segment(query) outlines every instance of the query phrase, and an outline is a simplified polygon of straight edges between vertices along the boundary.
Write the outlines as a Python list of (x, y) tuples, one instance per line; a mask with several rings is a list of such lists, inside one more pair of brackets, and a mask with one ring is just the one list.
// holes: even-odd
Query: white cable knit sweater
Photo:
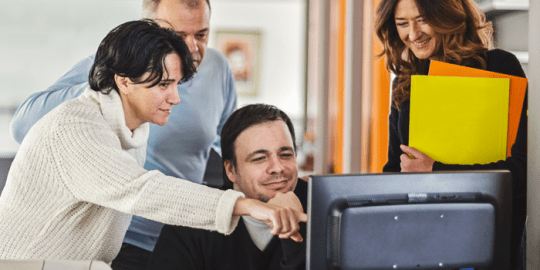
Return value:
[(63, 103), (36, 123), (24, 140), (11, 167), (5, 187), (0, 197), (0, 259), (43, 259), (98, 260), (110, 263), (118, 253), (124, 236), (133, 214), (164, 223), (213, 230), (229, 235), (237, 225), (238, 218), (231, 215), (237, 198), (244, 195), (232, 190), (222, 191), (164, 175), (157, 171), (147, 171), (143, 169), (149, 124), (143, 124), (132, 132), (127, 128), (119, 95), (114, 91), (106, 95), (87, 89), (80, 97)]

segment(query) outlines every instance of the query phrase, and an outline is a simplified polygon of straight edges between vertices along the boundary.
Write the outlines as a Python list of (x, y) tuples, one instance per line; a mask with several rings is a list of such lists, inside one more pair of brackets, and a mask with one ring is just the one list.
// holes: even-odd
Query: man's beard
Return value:
[(267, 203), (271, 198), (263, 194), (258, 194), (258, 200), (262, 202)]
[[(263, 184), (266, 183), (272, 182), (273, 180), (280, 179), (288, 179), (288, 181), (294, 181), (297, 177), (297, 172), (296, 175), (293, 171), (293, 173), (287, 174), (281, 173), (272, 175), (263, 181)], [(266, 203), (272, 198), (265, 194), (261, 193), (257, 193), (253, 195), (258, 197), (255, 199), (257, 199), (262, 202)], [(249, 181), (254, 181), (250, 179), (244, 179), (241, 174), (239, 174), (237, 169), (235, 167), (235, 172), (237, 173), (237, 177), (238, 185), (242, 187), (244, 180)], [(284, 192), (293, 191), (296, 186), (296, 184), (290, 186), (289, 190), (283, 191), (281, 192)], [(237, 190), (242, 192), (241, 188)]]
[[(284, 178), (284, 179), (288, 179), (288, 181), (293, 181), (293, 175), (278, 174), (274, 174), (276, 175), (273, 175), (264, 181), (264, 183), (270, 182), (274, 180)], [(272, 198), (264, 194), (258, 194), (258, 200), (259, 200), (266, 203)], [(294, 185), (291, 185), (290, 189), (285, 191), (282, 192), (285, 192), (292, 191)]]

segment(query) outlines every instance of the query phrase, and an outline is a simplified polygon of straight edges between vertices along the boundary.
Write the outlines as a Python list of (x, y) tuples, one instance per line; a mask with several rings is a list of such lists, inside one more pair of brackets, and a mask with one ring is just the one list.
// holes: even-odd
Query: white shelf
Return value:
[(491, 13), (495, 13), (512, 11), (527, 10), (529, 9), (529, 0), (484, 0), (482, 1), (477, 1), (480, 8), (488, 15)]

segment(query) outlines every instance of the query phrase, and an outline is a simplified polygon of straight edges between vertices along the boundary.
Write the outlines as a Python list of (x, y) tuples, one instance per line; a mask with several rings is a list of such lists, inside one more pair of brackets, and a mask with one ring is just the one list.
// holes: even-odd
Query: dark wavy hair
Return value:
[[(414, 0), (424, 21), (434, 30), (437, 41), (436, 54), (442, 61), (455, 64), (484, 69), (486, 68), (485, 57), (488, 50), (493, 48), (492, 26), (491, 22), (487, 22), (485, 15), (473, 0)], [(376, 33), (382, 44), (383, 51), (379, 56), (386, 56), (386, 68), (397, 76), (397, 83), (394, 87), (392, 94), (392, 106), (398, 108), (401, 103), (410, 98), (410, 85), (411, 75), (426, 75), (429, 68), (429, 59), (418, 59), (406, 46), (399, 37), (394, 18), (395, 7), (400, 0), (382, 0), (378, 6), (376, 14), (377, 18), (375, 23)]]
[[(183, 76), (181, 81), (184, 82), (192, 78), (196, 71), (189, 49), (181, 37), (176, 35), (172, 30), (160, 27), (154, 20), (144, 19), (145, 20), (132, 21), (124, 23), (110, 31), (100, 44), (93, 64), (89, 76), (89, 84), (92, 89), (107, 94), (113, 89), (118, 90), (114, 77), (116, 75), (129, 78), (135, 83), (139, 84), (144, 83), (151, 82), (150, 88), (157, 85), (167, 72), (164, 62), (166, 56), (172, 53), (177, 53), (181, 61), (181, 68)], [(151, 73), (144, 81), (141, 77), (147, 72)]]
[[(286, 113), (274, 106), (265, 104), (251, 104), (241, 108), (232, 113), (224, 125), (221, 132), (222, 161), (230, 161), (236, 169), (235, 143), (237, 138), (243, 131), (252, 126), (266, 122), (277, 121), (284, 121), (286, 124), (290, 133), (293, 143), (295, 155), (297, 148), (294, 128), (292, 122)], [(232, 183), (227, 176), (224, 164), (222, 167), (222, 173), (224, 188), (232, 188)]]

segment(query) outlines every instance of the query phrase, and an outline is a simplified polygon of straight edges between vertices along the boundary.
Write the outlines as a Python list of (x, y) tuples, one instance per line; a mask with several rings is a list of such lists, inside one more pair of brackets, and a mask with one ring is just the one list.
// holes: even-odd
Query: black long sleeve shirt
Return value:
[[(524, 225), (526, 213), (527, 171), (527, 95), (526, 93), (520, 120), (516, 139), (511, 149), (511, 155), (504, 160), (486, 164), (463, 165), (451, 164), (445, 164), (436, 161), (433, 165), (433, 171), (451, 171), (474, 170), (497, 170), (504, 169), (509, 170), (512, 174), (513, 204), (512, 245), (513, 259), (515, 259), (515, 252), (519, 247), (519, 240), (521, 237)], [(399, 110), (394, 107), (391, 108), (389, 119), (389, 139), (388, 160), (383, 168), (383, 172), (400, 172), (400, 157), (403, 153), (400, 148), (400, 144), (408, 145), (409, 137), (410, 99), (400, 104)], [(503, 50), (497, 49), (486, 52), (486, 70), (521, 77), (526, 77), (519, 60), (512, 54)]]
[[(149, 263), (146, 269), (195, 269), (199, 270), (230, 269), (263, 270), (282, 270), (305, 269), (305, 262), (306, 250), (305, 241), (298, 243), (288, 239), (280, 239), (275, 235), (263, 252), (253, 242), (241, 218), (233, 234), (225, 235), (216, 232), (177, 226), (165, 225), (158, 240)], [(299, 178), (294, 192), (302, 204), (303, 208), (307, 210), (307, 183)], [(306, 228), (305, 223), (300, 223), (300, 233), (305, 239), (306, 235)]]

